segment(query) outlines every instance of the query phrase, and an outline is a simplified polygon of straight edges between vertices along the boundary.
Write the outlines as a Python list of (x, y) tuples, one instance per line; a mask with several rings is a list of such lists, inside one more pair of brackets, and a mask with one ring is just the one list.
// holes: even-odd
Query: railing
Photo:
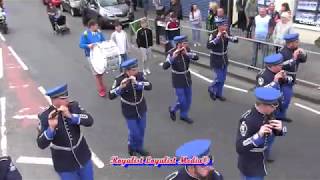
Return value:
[[(268, 42), (255, 40), (253, 39), (243, 37), (244, 33), (237, 29), (231, 29), (231, 34), (236, 35), (239, 39), (239, 43), (229, 43), (229, 48), (228, 53), (229, 59), (232, 64), (253, 70), (259, 71), (264, 66), (263, 61), (264, 56), (274, 53), (282, 47), (282, 46)], [(320, 72), (316, 67), (320, 68), (320, 53), (312, 51), (306, 50), (308, 54), (308, 62), (304, 64), (299, 67), (298, 82), (314, 87), (319, 88), (320, 86)], [(209, 57), (210, 56), (209, 51), (206, 47), (208, 36), (211, 32), (204, 29), (195, 29), (200, 31), (200, 42), (201, 46), (193, 46), (192, 34), (192, 30), (196, 30), (190, 26), (186, 26), (182, 25), (180, 29), (180, 33), (188, 36), (189, 43), (192, 50), (193, 51), (201, 55)], [(135, 28), (130, 28), (130, 38), (131, 42), (135, 44), (136, 35), (135, 34), (134, 29), (138, 29), (140, 18), (130, 24), (131, 27), (136, 26)], [(153, 31), (154, 40), (156, 40), (156, 27), (154, 19), (148, 19), (149, 26)], [(163, 28), (160, 32), (160, 45), (166, 40), (164, 30)], [(253, 48), (258, 45), (260, 48)]]

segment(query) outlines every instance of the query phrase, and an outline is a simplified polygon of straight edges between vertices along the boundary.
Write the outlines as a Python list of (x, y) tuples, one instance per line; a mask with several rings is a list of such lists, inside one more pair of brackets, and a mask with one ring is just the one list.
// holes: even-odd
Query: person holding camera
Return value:
[(166, 60), (163, 64), (163, 69), (166, 70), (171, 67), (172, 75), (172, 82), (177, 98), (176, 104), (169, 106), (169, 112), (171, 120), (176, 121), (176, 111), (180, 110), (180, 120), (187, 122), (187, 123), (192, 125), (193, 121), (188, 114), (191, 106), (192, 96), (192, 89), (191, 84), (192, 84), (190, 71), (189, 70), (189, 65), (191, 62), (191, 60), (197, 60), (200, 58), (196, 54), (191, 52), (187, 42), (187, 36), (175, 36), (173, 40), (176, 44), (176, 47), (170, 50), (169, 51)]
[(238, 168), (240, 171), (242, 180), (263, 180), (265, 175), (267, 175), (265, 163), (265, 153), (268, 147), (268, 139), (274, 136), (283, 136), (287, 132), (287, 128), (283, 125), (281, 121), (274, 118), (273, 114), (279, 105), (279, 100), (281, 97), (281, 92), (275, 88), (267, 87), (259, 87), (255, 89), (256, 104), (252, 108), (242, 115), (239, 123), (237, 135), (236, 140), (236, 150), (238, 154)]
[(213, 69), (214, 75), (213, 75), (215, 80), (213, 82), (208, 88), (208, 91), (211, 98), (214, 102), (217, 99), (222, 100), (220, 101), (225, 101), (226, 99), (223, 95), (223, 87), (226, 79), (228, 62), (228, 58), (227, 54), (228, 46), (229, 41), (236, 43), (238, 42), (238, 38), (233, 36), (229, 35), (229, 27), (228, 20), (224, 18), (221, 18), (216, 20), (216, 24), (218, 27), (218, 31), (213, 34), (210, 35), (207, 45), (207, 48), (210, 49), (210, 68)]
[(47, 91), (45, 94), (51, 98), (52, 104), (43, 112), (38, 115), (39, 119), (39, 133), (37, 139), (37, 144), (40, 149), (44, 149), (50, 146), (54, 168), (61, 180), (68, 180), (72, 179), (77, 180), (84, 179), (89, 180), (93, 180), (93, 167), (91, 159), (91, 152), (85, 139), (81, 131), (80, 126), (89, 127), (93, 125), (93, 117), (82, 108), (81, 108), (78, 102), (74, 101), (70, 102), (68, 98), (68, 90), (66, 84)]
[(285, 70), (290, 80), (285, 83), (282, 87), (283, 97), (284, 97), (283, 102), (281, 105), (281, 110), (279, 114), (279, 117), (284, 121), (288, 122), (292, 122), (292, 120), (286, 116), (287, 108), (288, 110), (293, 94), (293, 87), (296, 81), (296, 76), (300, 63), (306, 63), (307, 59), (307, 55), (304, 49), (300, 48), (299, 47), (299, 34), (297, 33), (291, 33), (293, 34), (288, 34), (284, 36), (284, 39), (286, 43), (284, 47), (280, 52), (283, 56), (284, 57), (283, 70)]
[(123, 69), (124, 73), (120, 74), (115, 80), (111, 90), (109, 92), (109, 96), (110, 100), (112, 100), (119, 96), (121, 97), (121, 101), (122, 113), (126, 120), (128, 128), (128, 152), (130, 156), (135, 156), (139, 155), (143, 156), (147, 156), (150, 154), (144, 148), (144, 137), (146, 125), (147, 113), (147, 106), (146, 101), (144, 95), (144, 90), (150, 91), (152, 88), (152, 84), (144, 77), (143, 73), (138, 71), (138, 63), (137, 59), (128, 59), (121, 64), (121, 68)]

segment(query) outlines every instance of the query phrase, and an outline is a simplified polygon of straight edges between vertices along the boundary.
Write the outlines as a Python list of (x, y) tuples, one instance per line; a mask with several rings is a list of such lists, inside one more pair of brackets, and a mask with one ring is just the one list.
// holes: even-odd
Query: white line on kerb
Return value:
[(0, 79), (2, 79), (4, 74), (3, 67), (3, 61), (2, 48), (0, 48)]
[[(192, 70), (190, 70), (190, 73), (203, 80), (209, 83), (211, 83), (214, 81), (200, 74), (195, 72)], [(224, 87), (227, 88), (242, 92), (247, 93), (248, 93), (248, 90), (243, 89), (229, 85), (225, 84)], [(162, 66), (163, 64), (163, 62), (162, 62), (158, 65)]]
[(5, 42), (6, 40), (4, 36), (0, 33), (0, 39)]
[(303, 105), (299, 103), (294, 103), (294, 105), (301, 108), (309, 111), (314, 113), (318, 115), (320, 115), (320, 111), (318, 111), (314, 109), (307, 106)]
[(100, 169), (104, 167), (105, 165), (98, 157), (93, 151), (91, 151), (92, 157), (91, 158), (94, 164)]
[(43, 95), (49, 104), (51, 104), (51, 99), (47, 96), (46, 95), (46, 90), (41, 86), (39, 86), (38, 89)]
[(27, 164), (31, 164), (46, 165), (53, 165), (52, 158), (37, 157), (21, 156), (16, 160), (16, 163)]
[(26, 65), (22, 60), (13, 49), (10, 45), (8, 48), (12, 54), (21, 66), (24, 70), (29, 70), (29, 69)]
[(5, 97), (1, 97), (0, 99), (1, 111), (1, 128), (0, 126), (1, 130), (1, 154), (2, 156), (6, 156), (7, 154), (7, 146), (6, 123), (6, 99)]

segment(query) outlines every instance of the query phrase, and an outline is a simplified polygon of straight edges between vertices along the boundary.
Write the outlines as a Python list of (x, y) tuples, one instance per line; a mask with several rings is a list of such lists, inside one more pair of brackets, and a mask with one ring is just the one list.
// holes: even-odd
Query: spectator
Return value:
[(215, 2), (210, 2), (209, 5), (208, 15), (206, 25), (206, 29), (209, 31), (213, 31), (217, 29), (217, 27), (215, 23), (215, 18), (217, 15), (217, 9), (219, 8), (217, 3)]
[(269, 34), (272, 35), (273, 32), (276, 25), (280, 20), (280, 16), (279, 11), (278, 13), (275, 9), (275, 7), (274, 3), (270, 3), (268, 7), (268, 15), (271, 17), (270, 24)]
[[(253, 39), (255, 39), (259, 41), (266, 41), (269, 32), (270, 16), (268, 15), (267, 14), (266, 8), (263, 7), (259, 9), (259, 14), (255, 17), (254, 22), (254, 35)], [(266, 46), (259, 43), (255, 43), (254, 46), (254, 53), (252, 62), (251, 66), (256, 66), (257, 52), (260, 47), (264, 58), (266, 56), (267, 52), (267, 48)]]
[(217, 14), (216, 18), (219, 19), (223, 19), (228, 20), (227, 17), (226, 15), (225, 17), (224, 9), (222, 8), (218, 8), (217, 10)]
[(180, 21), (181, 20), (183, 19), (182, 12), (182, 8), (180, 2), (181, 1), (175, 0), (171, 0), (170, 4), (170, 8), (165, 14), (166, 16), (173, 12), (177, 17)]
[(136, 10), (137, 6), (137, 0), (132, 0), (132, 2), (133, 10), (136, 11), (137, 9)]
[(141, 50), (143, 65), (143, 73), (144, 75), (151, 74), (150, 68), (149, 67), (149, 63), (151, 59), (152, 55), (152, 51), (151, 47), (153, 46), (153, 38), (152, 31), (149, 27), (148, 29), (148, 24), (147, 19), (145, 19), (141, 21), (141, 27), (137, 32), (137, 37), (136, 41), (139, 49)]
[(238, 15), (238, 18), (237, 22), (233, 24), (233, 28), (236, 24), (237, 26), (237, 27), (243, 31), (246, 30), (247, 23), (246, 16), (244, 10), (245, 12), (245, 8), (247, 1), (248, 0), (237, 0), (236, 3), (236, 7)]
[(144, 16), (147, 17), (148, 13), (149, 5), (149, 0), (143, 0)]
[(114, 25), (115, 26), (115, 30), (111, 35), (111, 40), (113, 40), (117, 45), (119, 49), (121, 58), (121, 63), (122, 63), (127, 60), (127, 54), (129, 47), (129, 43), (127, 35), (125, 31), (123, 29), (122, 31), (122, 26), (120, 22), (118, 21), (116, 21)]
[(291, 11), (288, 3), (284, 2), (286, 3), (282, 3), (281, 5), (280, 14), (284, 12), (289, 12), (290, 16), (291, 15)]
[(47, 12), (50, 22), (52, 26), (54, 32), (56, 29), (55, 25), (54, 21), (55, 23), (55, 18), (58, 14), (58, 10), (59, 11), (51, 2), (49, 4), (48, 2), (47, 8)]
[(247, 36), (246, 36), (247, 38), (251, 38), (252, 34), (252, 27), (255, 17), (257, 14), (258, 7), (257, 0), (248, 0), (248, 1), (245, 7), (245, 12), (247, 20)]
[(175, 47), (173, 40), (175, 36), (179, 36), (180, 34), (180, 24), (178, 20), (176, 15), (172, 12), (171, 14), (170, 12), (170, 18), (166, 25), (166, 29), (167, 39), (170, 43), (171, 44), (171, 48), (174, 47)]
[(192, 35), (193, 39), (194, 47), (202, 45), (200, 43), (200, 30), (202, 26), (201, 25), (202, 20), (201, 19), (201, 14), (200, 10), (197, 6), (196, 4), (192, 4), (191, 7), (191, 11), (189, 15), (189, 19), (191, 23), (192, 31)]
[(164, 5), (163, 7), (161, 0), (153, 0), (153, 4), (157, 12), (161, 11), (161, 13), (164, 9)]
[(281, 14), (281, 21), (276, 24), (272, 37), (273, 41), (273, 43), (283, 45), (285, 44), (285, 40), (283, 39), (284, 35), (289, 34), (290, 34), (294, 33), (293, 28), (292, 22), (290, 20), (290, 16), (288, 12), (285, 12)]

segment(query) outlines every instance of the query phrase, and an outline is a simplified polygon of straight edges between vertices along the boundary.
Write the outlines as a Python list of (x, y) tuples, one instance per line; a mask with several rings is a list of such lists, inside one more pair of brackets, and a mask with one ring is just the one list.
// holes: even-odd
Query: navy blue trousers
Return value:
[(93, 180), (94, 178), (93, 171), (93, 167), (92, 162), (90, 159), (83, 167), (75, 171), (69, 172), (58, 172), (59, 176), (61, 180)]
[(135, 151), (139, 150), (138, 151), (143, 149), (144, 143), (144, 137), (146, 125), (146, 113), (142, 114), (141, 113), (141, 118), (126, 118), (128, 129), (128, 144), (131, 149)]
[(214, 68), (213, 71), (214, 75), (213, 73), (214, 80), (210, 87), (209, 86), (209, 91), (214, 94), (218, 97), (222, 97), (223, 95), (223, 89), (227, 74), (227, 66), (222, 67), (224, 68)]
[(184, 118), (188, 118), (188, 114), (191, 106), (192, 100), (192, 89), (191, 87), (188, 87), (184, 88), (176, 88), (175, 91), (177, 98), (177, 100), (175, 104), (171, 107), (171, 111), (174, 112), (180, 110), (180, 117)]

